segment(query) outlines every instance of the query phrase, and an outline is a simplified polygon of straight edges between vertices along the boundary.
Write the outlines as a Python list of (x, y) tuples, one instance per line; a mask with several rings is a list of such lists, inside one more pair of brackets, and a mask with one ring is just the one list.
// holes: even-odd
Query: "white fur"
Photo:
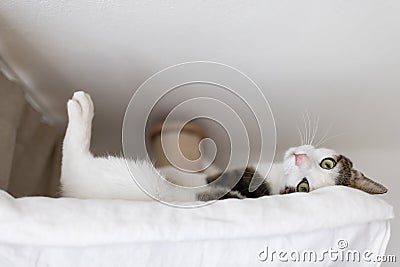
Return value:
[[(285, 177), (283, 170), (283, 163), (273, 163), (272, 165), (269, 163), (260, 163), (258, 166), (257, 171), (262, 177), (266, 177), (266, 181), (270, 184), (271, 194), (275, 195), (280, 193), (282, 189), (286, 188), (285, 187), (286, 182)], [(256, 170), (256, 165), (252, 163), (252, 168), (253, 166)]]
[[(284, 158), (283, 166), (283, 170), (286, 182), (285, 181), (286, 186), (296, 187), (300, 182), (303, 178), (307, 178), (310, 186), (310, 190), (314, 190), (325, 186), (334, 185), (337, 174), (336, 168), (329, 170), (324, 169), (319, 166), (320, 162), (324, 159), (329, 157), (333, 158), (337, 155), (335, 151), (329, 149), (323, 148), (316, 148), (310, 145), (303, 145), (297, 147), (291, 148), (286, 151)], [(305, 154), (308, 160), (307, 166), (296, 166), (295, 162), (295, 158), (294, 154)]]
[[(204, 188), (197, 191), (183, 192), (180, 188), (172, 187), (153, 166), (150, 162), (138, 160), (132, 160), (109, 156), (104, 158), (94, 157), (90, 152), (91, 127), (94, 114), (94, 109), (92, 101), (89, 95), (83, 92), (76, 92), (68, 103), (68, 113), (69, 121), (63, 147), (62, 172), (61, 176), (62, 196), (81, 198), (106, 198), (138, 200), (148, 200), (152, 199), (138, 187), (132, 176), (153, 193), (153, 196), (160, 200), (167, 201), (194, 201), (198, 192), (204, 191)], [(290, 149), (286, 152), (283, 163), (273, 163), (267, 179), (271, 186), (271, 194), (279, 194), (287, 186), (296, 187), (303, 178), (307, 177), (311, 190), (334, 184), (337, 173), (333, 170), (324, 170), (318, 164), (323, 158), (336, 156), (335, 151), (321, 148), (317, 149), (310, 145), (304, 145)], [(296, 166), (293, 153), (305, 153), (312, 164), (306, 168)], [(263, 163), (256, 169), (261, 175), (266, 176), (270, 165)], [(181, 178), (181, 182), (186, 180)]]
[[(328, 170), (321, 168), (319, 165), (322, 160), (329, 157), (334, 158), (338, 155), (334, 150), (323, 148), (316, 148), (310, 145), (303, 145), (301, 146), (291, 148), (286, 151), (283, 161), (279, 163), (269, 164), (271, 163), (262, 163), (257, 167), (257, 172), (269, 182), (271, 189), (271, 194), (279, 194), (284, 190), (286, 186), (295, 187), (301, 182), (303, 178), (307, 178), (310, 186), (310, 190), (314, 190), (326, 186), (334, 185), (336, 176), (338, 174), (335, 168)], [(294, 153), (299, 154), (305, 154), (309, 160), (309, 166), (296, 166)], [(256, 168), (256, 164), (252, 164), (252, 167)]]
[(138, 160), (126, 160), (122, 158), (108, 156), (104, 158), (94, 157), (89, 150), (91, 135), (91, 126), (94, 113), (93, 104), (89, 95), (83, 92), (76, 92), (71, 100), (68, 101), (68, 113), (69, 121), (63, 146), (62, 172), (61, 177), (62, 191), (62, 195), (67, 197), (86, 198), (108, 198), (138, 200), (150, 200), (151, 198), (139, 188), (132, 177), (140, 177), (140, 181), (148, 181), (152, 184), (151, 191), (157, 192), (156, 198), (166, 201), (177, 198), (177, 200), (186, 201), (190, 201), (195, 200), (195, 196), (191, 194), (182, 195), (182, 192), (177, 193), (170, 189), (161, 177), (159, 173), (150, 162)]

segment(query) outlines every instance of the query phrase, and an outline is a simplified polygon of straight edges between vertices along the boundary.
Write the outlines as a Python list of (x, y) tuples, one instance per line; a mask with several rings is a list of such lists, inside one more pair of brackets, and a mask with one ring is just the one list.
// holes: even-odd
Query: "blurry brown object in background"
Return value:
[[(206, 137), (206, 134), (200, 126), (193, 122), (188, 123), (180, 130), (182, 126), (182, 122), (175, 122), (164, 125), (161, 123), (153, 127), (150, 133), (150, 137), (153, 155), (153, 160), (155, 163), (156, 167), (160, 167), (171, 166), (173, 164), (179, 168), (186, 170), (196, 171), (202, 167), (200, 161), (196, 161), (200, 156), (199, 146), (202, 139)], [(161, 141), (161, 132), (163, 129), (163, 144)], [(168, 154), (168, 160), (165, 154), (164, 149)], [(178, 143), (178, 134), (179, 136), (179, 146)]]

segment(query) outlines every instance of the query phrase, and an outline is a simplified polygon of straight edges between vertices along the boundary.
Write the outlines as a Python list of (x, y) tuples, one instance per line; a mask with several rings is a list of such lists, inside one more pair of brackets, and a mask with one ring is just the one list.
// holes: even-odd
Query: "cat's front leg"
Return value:
[(61, 174), (61, 188), (63, 196), (79, 196), (84, 197), (87, 190), (83, 185), (92, 187), (90, 178), (91, 168), (92, 170), (91, 163), (93, 163), (93, 157), (89, 150), (90, 145), (92, 121), (94, 114), (94, 110), (92, 101), (89, 95), (82, 91), (78, 92), (75, 92), (72, 98), (67, 102), (68, 118), (68, 124), (64, 140), (63, 147), (62, 165)]
[(94, 116), (94, 106), (92, 101), (90, 95), (82, 91), (74, 92), (73, 98), (69, 100), (67, 104), (68, 108), (68, 125), (65, 137), (63, 146), (63, 150), (64, 156), (72, 156), (77, 153), (89, 153), (92, 125), (92, 120)]

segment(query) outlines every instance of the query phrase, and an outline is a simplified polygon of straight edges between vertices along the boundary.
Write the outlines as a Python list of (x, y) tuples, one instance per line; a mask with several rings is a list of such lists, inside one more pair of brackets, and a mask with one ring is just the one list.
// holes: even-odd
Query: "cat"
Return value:
[[(165, 201), (205, 201), (229, 198), (251, 198), (269, 195), (311, 191), (321, 187), (332, 185), (341, 185), (353, 187), (374, 194), (386, 193), (387, 189), (382, 185), (366, 177), (360, 172), (354, 169), (350, 160), (332, 150), (305, 145), (291, 148), (286, 152), (283, 162), (274, 164), (269, 172), (268, 164), (261, 164), (256, 173), (255, 168), (248, 166), (243, 173), (237, 170), (230, 171), (205, 178), (205, 184), (216, 180), (215, 184), (183, 195), (181, 191), (162, 190), (168, 183), (159, 170), (155, 169), (152, 163), (144, 160), (133, 160), (110, 156), (104, 157), (94, 157), (90, 151), (90, 146), (94, 106), (89, 94), (80, 91), (74, 93), (73, 97), (67, 102), (68, 124), (63, 144), (63, 152), (61, 176), (61, 195), (65, 197), (86, 198), (100, 198), (138, 200), (144, 200), (161, 199)], [(158, 196), (150, 196), (141, 189), (131, 177), (145, 177)], [(231, 189), (226, 188), (226, 182), (233, 178), (240, 178), (239, 182)], [(255, 191), (249, 190), (251, 180), (258, 181), (260, 185)]]

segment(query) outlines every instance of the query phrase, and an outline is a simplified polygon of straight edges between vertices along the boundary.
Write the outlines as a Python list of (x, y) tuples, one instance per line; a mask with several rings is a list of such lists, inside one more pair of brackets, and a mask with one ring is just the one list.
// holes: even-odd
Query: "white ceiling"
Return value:
[[(259, 0), (255, 1), (202, 0), (182, 1), (175, 0), (159, 1), (140, 0), (108, 1), (95, 0), (91, 1), (69, 0), (64, 1), (2, 0), (0, 4), (0, 56), (19, 77), (44, 111), (54, 121), (62, 124), (65, 120), (65, 103), (75, 90), (81, 89), (91, 93), (95, 102), (97, 113), (94, 126), (94, 150), (100, 152), (114, 152), (120, 150), (120, 137), (123, 114), (132, 94), (148, 77), (166, 67), (179, 63), (195, 60), (204, 60), (220, 62), (237, 68), (245, 73), (257, 83), (268, 99), (274, 114), (278, 132), (278, 147), (283, 149), (298, 142), (297, 125), (302, 125), (302, 114), (307, 110), (313, 118), (320, 116), (321, 136), (334, 121), (330, 135), (344, 134), (326, 143), (333, 148), (387, 147), (394, 146), (400, 148), (400, 126), (398, 117), (400, 113), (400, 2), (395, 0), (381, 1), (364, 0), (318, 1)], [(203, 107), (193, 106), (194, 111)]]

